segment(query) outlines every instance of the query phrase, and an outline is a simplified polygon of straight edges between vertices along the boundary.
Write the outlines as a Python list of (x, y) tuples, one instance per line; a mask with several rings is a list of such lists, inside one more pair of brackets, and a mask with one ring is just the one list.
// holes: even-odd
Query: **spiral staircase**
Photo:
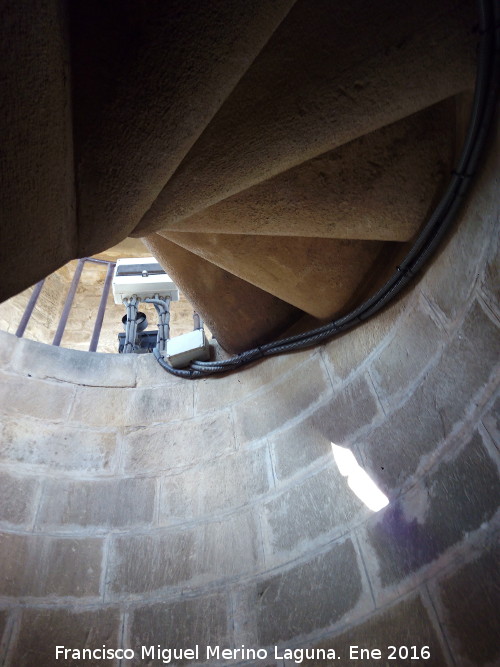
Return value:
[(5, 2), (6, 36), (1, 45), (3, 178), (2, 209), (2, 300), (31, 285), (72, 258), (97, 254), (128, 237), (141, 238), (173, 277), (225, 349), (234, 353), (283, 333), (341, 314), (375, 289), (395, 267), (444, 189), (463, 131), (473, 87), (478, 36), (475, 3), (453, 0), (411, 2), (351, 0), (289, 0), (203, 3), (76, 0), (66, 5), (55, 0), (39, 0), (29, 7)]

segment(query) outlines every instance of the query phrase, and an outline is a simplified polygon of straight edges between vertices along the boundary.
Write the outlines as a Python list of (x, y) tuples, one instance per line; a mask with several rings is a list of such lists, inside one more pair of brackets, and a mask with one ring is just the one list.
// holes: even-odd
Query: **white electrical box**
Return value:
[(206, 337), (203, 329), (199, 329), (173, 338), (168, 340), (166, 346), (166, 350), (162, 353), (165, 360), (174, 368), (182, 368), (188, 365), (192, 361), (207, 361), (210, 357), (210, 352), (209, 343)]
[(179, 291), (175, 284), (154, 257), (144, 258), (121, 258), (117, 260), (112, 283), (113, 296), (115, 304), (122, 304), (124, 298), (129, 298), (135, 295), (141, 299), (153, 297), (157, 294), (162, 297), (169, 297), (173, 301), (179, 301)]

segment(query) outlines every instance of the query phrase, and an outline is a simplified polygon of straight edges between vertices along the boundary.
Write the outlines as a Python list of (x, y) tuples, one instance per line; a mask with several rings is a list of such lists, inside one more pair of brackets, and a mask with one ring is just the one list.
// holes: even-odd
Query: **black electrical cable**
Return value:
[(160, 352), (164, 350), (169, 336), (170, 310), (170, 297), (162, 299), (157, 295), (153, 298), (146, 298), (142, 301), (146, 303), (152, 303), (158, 315), (158, 324), (157, 347), (160, 351)]
[(364, 321), (378, 312), (402, 290), (430, 257), (451, 225), (476, 173), (494, 113), (500, 79), (500, 8), (496, 0), (479, 0), (479, 49), (475, 90), (469, 123), (461, 154), (446, 191), (406, 256), (390, 279), (370, 298), (345, 316), (313, 330), (275, 341), (244, 352), (227, 360), (207, 362), (195, 361), (186, 369), (175, 369), (164, 360), (158, 347), (152, 351), (159, 364), (170, 373), (183, 378), (194, 379), (238, 369), (261, 358), (313, 346)]
[(124, 353), (133, 353), (137, 348), (135, 343), (137, 332), (138, 321), (137, 317), (139, 300), (134, 296), (129, 299), (124, 299), (124, 303), (126, 307), (126, 311), (127, 315), (125, 332)]

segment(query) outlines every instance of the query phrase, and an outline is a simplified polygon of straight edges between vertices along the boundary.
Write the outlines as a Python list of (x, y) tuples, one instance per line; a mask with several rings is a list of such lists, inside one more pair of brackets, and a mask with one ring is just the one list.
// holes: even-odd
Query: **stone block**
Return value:
[(185, 583), (192, 577), (196, 550), (195, 535), (192, 530), (177, 530), (168, 532), (154, 533), (143, 535), (136, 535), (116, 536), (111, 543), (107, 578), (111, 594), (135, 594), (155, 591)]
[(497, 468), (490, 458), (479, 434), (475, 433), (470, 442), (450, 461), (443, 460), (438, 467), (409, 492), (375, 516), (367, 527), (368, 540), (377, 556), (380, 580), (383, 587), (396, 583), (438, 558), (441, 554), (492, 518), (500, 504), (500, 486)]
[(35, 514), (36, 508), (34, 502), (37, 483), (34, 478), (22, 477), (12, 475), (6, 472), (0, 471), (0, 521), (18, 525), (30, 523)]
[(237, 439), (242, 442), (261, 438), (327, 397), (331, 392), (331, 386), (320, 357), (314, 357), (289, 373), (283, 378), (248, 398), (237, 403), (234, 408)]
[(342, 543), (336, 543), (328, 552), (315, 556), (305, 563), (300, 564), (285, 572), (269, 576), (248, 589), (247, 604), (256, 614), (258, 646), (270, 646), (331, 625), (339, 621), (355, 608), (362, 595), (362, 580), (354, 547), (350, 539)]
[(492, 375), (498, 359), (498, 329), (476, 302), (463, 324), (443, 353), (439, 362), (424, 378), (421, 384), (406, 403), (387, 418), (383, 425), (362, 439), (360, 446), (370, 470), (387, 488), (398, 489), (417, 469), (422, 457), (434, 451), (438, 445), (465, 416), (470, 406), (475, 409), (475, 397)]
[(442, 332), (427, 313), (417, 310), (397, 326), (395, 336), (375, 358), (370, 367), (374, 379), (384, 396), (390, 396), (405, 389), (421, 374), (440, 350), (443, 338)]
[(135, 357), (136, 375), (136, 383), (137, 387), (147, 387), (155, 385), (179, 385), (186, 381), (171, 374), (162, 368), (156, 359), (152, 354), (141, 354), (139, 355), (119, 355), (122, 356), (131, 356)]
[(199, 526), (197, 533), (197, 546), (195, 552), (196, 563), (193, 574), (195, 580), (210, 582), (215, 579), (231, 579), (238, 576), (247, 576), (253, 574), (262, 560), (262, 549), (257, 529), (256, 520), (252, 512), (244, 511), (220, 520), (208, 522)]
[(282, 376), (292, 370), (296, 370), (303, 363), (310, 363), (311, 356), (316, 353), (313, 349), (306, 350), (267, 358), (253, 365), (246, 367), (239, 372), (228, 374), (222, 377), (214, 376), (197, 381), (195, 385), (195, 404), (197, 413), (221, 409), (232, 403), (246, 398), (254, 392), (277, 380)]
[(318, 458), (332, 455), (331, 443), (340, 444), (353, 442), (356, 432), (368, 425), (378, 413), (378, 404), (368, 383), (364, 377), (359, 377), (342, 389), (337, 391), (332, 399), (314, 411), (301, 422), (271, 435), (269, 439), (271, 444), (278, 478), (283, 479), (297, 472)]
[[(310, 647), (318, 651), (323, 650), (327, 656), (329, 650), (334, 650), (335, 659), (322, 659), (322, 653), (317, 653), (319, 659), (305, 659), (301, 664), (305, 667), (315, 667), (319, 664), (325, 667), (333, 667), (339, 664), (407, 665), (421, 664), (430, 667), (442, 667), (447, 664), (439, 637), (439, 630), (435, 629), (425, 606), (419, 596), (412, 596), (371, 617), (366, 621), (336, 636)], [(359, 659), (361, 655), (360, 649), (374, 650), (379, 649), (381, 658), (371, 653), (371, 657)], [(424, 649), (429, 650), (429, 657), (420, 658)], [(406, 654), (404, 646), (409, 650)], [(390, 655), (394, 656), (388, 661)], [(389, 647), (395, 647), (395, 651)]]
[(485, 265), (482, 284), (484, 292), (493, 307), (498, 306), (500, 302), (500, 242), (498, 238), (498, 234), (495, 232), (491, 239), (491, 243)]
[(207, 460), (214, 459), (224, 453), (234, 450), (234, 439), (232, 422), (228, 411), (203, 418), (130, 431), (123, 436), (124, 448), (124, 465), (126, 471), (136, 472), (169, 470), (191, 466)]
[(207, 584), (219, 579), (231, 579), (235, 577), (254, 573), (262, 559), (262, 550), (255, 517), (251, 511), (245, 511), (214, 521), (203, 523), (187, 529), (173, 529), (168, 532), (152, 533), (148, 535), (118, 536), (113, 542), (108, 577), (111, 593), (120, 596), (156, 591), (188, 583), (191, 588)]
[(4, 533), (0, 535), (0, 560), (2, 567), (0, 574), (0, 595), (19, 597), (47, 597), (53, 595), (59, 596), (86, 597), (99, 595), (102, 555), (102, 540), (95, 538), (77, 539), (59, 538), (31, 535), (20, 535)]
[(0, 438), (0, 460), (7, 462), (16, 462), (31, 465), (42, 465), (53, 469), (82, 470), (89, 472), (106, 471), (111, 467), (116, 448), (116, 434), (108, 431), (98, 431), (82, 428), (75, 428), (64, 425), (45, 424), (32, 420), (25, 419), (16, 421), (12, 420), (5, 421)]
[(29, 416), (41, 419), (58, 421), (66, 419), (73, 399), (74, 387), (68, 384), (47, 381), (0, 372), (0, 404), (2, 414), (9, 416)]
[(46, 480), (41, 505), (37, 516), (36, 529), (67, 530), (78, 526), (100, 528), (119, 528), (152, 524), (153, 518), (155, 491), (155, 480), (148, 478), (119, 479), (93, 481), (81, 480)]
[(493, 405), (490, 409), (483, 417), (482, 421), (488, 433), (499, 449), (500, 447), (500, 398), (497, 398)]
[(136, 378), (135, 367), (136, 355), (104, 354), (63, 348), (45, 344), (26, 339), (21, 339), (12, 362), (12, 368), (21, 375), (29, 375), (43, 379), (47, 378), (75, 384), (106, 387), (135, 387)]
[[(141, 647), (167, 647), (171, 649), (194, 649), (197, 644), (200, 650), (199, 662), (205, 662), (205, 646), (230, 647), (229, 621), (225, 597), (217, 593), (201, 597), (153, 604), (136, 609), (133, 613), (130, 628), (130, 647), (136, 651), (136, 658), (132, 665), (140, 665), (146, 667), (161, 664), (157, 657), (141, 656)], [(197, 661), (185, 660), (175, 661), (175, 664), (192, 664)]]
[(295, 474), (299, 473), (313, 463), (324, 457), (331, 457), (332, 453), (331, 442), (327, 435), (323, 433), (314, 419), (314, 414), (299, 423), (272, 435), (269, 439), (273, 456), (276, 475), (279, 480), (283, 480)]
[(452, 648), (456, 663), (462, 665), (493, 665), (500, 664), (500, 613), (500, 550), (498, 543), (490, 547), (477, 559), (464, 565), (454, 573), (443, 577), (439, 584), (440, 596), (444, 610), (443, 626)]
[(118, 660), (73, 659), (69, 656), (65, 659), (63, 654), (56, 660), (56, 646), (81, 650), (88, 649), (92, 650), (102, 648), (103, 644), (108, 648), (117, 649), (120, 645), (120, 615), (117, 609), (110, 608), (88, 611), (80, 611), (73, 609), (35, 609), (25, 608), (22, 612), (20, 631), (15, 646), (11, 649), (9, 664), (13, 667), (27, 667), (55, 665), (94, 665), (103, 664), (118, 667)]
[(459, 316), (472, 293), (485, 248), (489, 242), (490, 224), (497, 216), (497, 195), (492, 188), (485, 187), (472, 198), (468, 198), (459, 216), (455, 233), (441, 247), (438, 255), (424, 276), (420, 284), (421, 288), (450, 320), (454, 320)]
[(346, 442), (351, 443), (354, 439), (355, 434), (361, 429), (366, 427), (378, 413), (378, 405), (372, 389), (366, 379), (362, 375), (339, 390), (332, 399), (322, 406), (312, 415), (311, 420), (313, 428), (328, 437), (331, 442), (340, 445)]
[(6, 630), (8, 619), (8, 610), (0, 609), (0, 656), (3, 647), (6, 642), (3, 642), (5, 630)]
[(385, 490), (398, 490), (417, 469), (421, 458), (434, 451), (439, 443), (447, 434), (440, 415), (436, 409), (434, 400), (421, 385), (402, 407), (390, 415), (382, 424), (360, 439), (359, 446), (368, 474)]
[(208, 515), (245, 505), (267, 492), (270, 488), (268, 476), (267, 457), (267, 447), (262, 447), (256, 450), (240, 451), (216, 459), (203, 465), (197, 466), (179, 475), (164, 477), (162, 481), (162, 493), (160, 499), (160, 522), (168, 522), (172, 519)]
[(0, 368), (4, 368), (8, 366), (15, 351), (18, 344), (19, 339), (14, 335), (3, 330), (0, 330)]
[(351, 524), (360, 520), (369, 514), (361, 502), (348, 486), (346, 478), (337, 470), (332, 467), (324, 470), (307, 479), (300, 484), (294, 485), (264, 506), (264, 515), (270, 548), (273, 553), (293, 550), (306, 541), (314, 541), (320, 538), (324, 539), (346, 532)]
[(193, 383), (188, 382), (171, 385), (132, 389), (124, 388), (115, 388), (81, 387), (77, 388), (74, 405), (71, 413), (70, 420), (92, 426), (131, 426), (146, 425), (190, 418), (193, 414)]
[(410, 295), (399, 297), (397, 301), (368, 321), (333, 339), (325, 345), (324, 354), (326, 360), (333, 370), (333, 375), (338, 381), (346, 379), (351, 374), (356, 372), (363, 363), (383, 342), (393, 328), (400, 314), (410, 307), (416, 296)]
[(500, 342), (499, 329), (478, 303), (474, 301), (461, 327), (445, 350), (438, 365), (426, 378), (427, 390), (434, 398), (436, 407), (448, 429), (461, 419), (475, 395), (495, 373), (500, 357)]

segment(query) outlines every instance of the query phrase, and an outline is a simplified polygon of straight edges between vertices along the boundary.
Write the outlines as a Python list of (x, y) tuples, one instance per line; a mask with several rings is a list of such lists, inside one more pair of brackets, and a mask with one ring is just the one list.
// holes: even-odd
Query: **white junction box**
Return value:
[(135, 295), (141, 299), (153, 297), (157, 294), (162, 297), (169, 297), (173, 301), (179, 301), (179, 293), (178, 289), (170, 277), (153, 256), (144, 258), (121, 258), (117, 260), (112, 283), (113, 296), (115, 304), (122, 304), (124, 298), (129, 298)]
[(174, 368), (181, 368), (186, 366), (192, 361), (207, 361), (210, 357), (209, 343), (206, 337), (203, 329), (199, 329), (173, 338), (168, 340), (166, 346), (166, 350), (162, 353), (165, 360)]

